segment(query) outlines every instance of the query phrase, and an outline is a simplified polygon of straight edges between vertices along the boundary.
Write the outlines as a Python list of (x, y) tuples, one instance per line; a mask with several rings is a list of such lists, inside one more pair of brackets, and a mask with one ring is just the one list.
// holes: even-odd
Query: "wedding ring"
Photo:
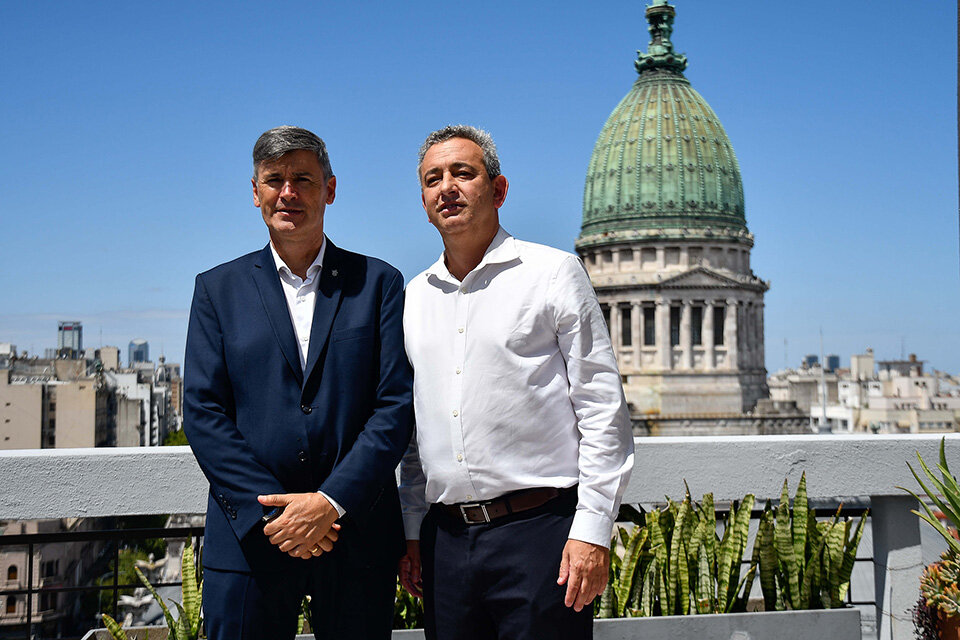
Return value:
[(321, 548), (319, 544), (315, 544), (313, 548), (311, 550), (311, 554), (314, 556), (319, 556), (322, 552)]

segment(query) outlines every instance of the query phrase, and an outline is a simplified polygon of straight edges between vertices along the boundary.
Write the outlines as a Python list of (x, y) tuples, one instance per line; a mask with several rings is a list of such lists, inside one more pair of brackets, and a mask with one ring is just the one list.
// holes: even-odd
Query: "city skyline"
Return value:
[[(156, 355), (180, 363), (194, 274), (262, 246), (267, 236), (250, 196), (250, 148), (261, 130), (286, 122), (309, 127), (327, 139), (338, 180), (338, 199), (327, 211), (327, 232), (336, 245), (385, 258), (410, 278), (437, 258), (442, 246), (421, 210), (414, 170), (417, 146), (430, 129), (462, 120), (491, 130), (512, 188), (501, 213), (504, 226), (520, 237), (571, 251), (579, 229), (585, 168), (601, 125), (635, 80), (633, 58), (648, 42), (642, 2), (609, 2), (601, 12), (571, 3), (551, 3), (548, 12), (532, 6), (493, 2), (480, 15), (467, 8), (391, 7), (290, 5), (297, 24), (283, 26), (279, 53), (264, 32), (273, 22), (247, 5), (227, 14), (203, 7), (55, 5), (35, 24), (37, 9), (24, 5), (0, 9), (11, 35), (4, 44), (4, 69), (16, 98), (0, 102), (4, 136), (10, 142), (0, 166), (13, 186), (3, 204), (13, 228), (1, 262), (5, 303), (0, 316), (0, 339), (36, 355), (55, 345), (57, 320), (82, 320), (87, 349), (145, 338)], [(756, 237), (753, 271), (773, 284), (766, 300), (766, 362), (769, 373), (819, 352), (818, 331), (823, 328), (825, 354), (840, 354), (842, 367), (869, 346), (884, 360), (915, 352), (931, 368), (960, 372), (960, 347), (950, 324), (960, 313), (957, 291), (956, 41), (951, 3), (850, 3), (833, 6), (828, 19), (815, 7), (750, 2), (712, 3), (678, 0), (673, 45), (690, 60), (686, 76), (716, 111), (730, 137), (743, 174), (747, 223)]]

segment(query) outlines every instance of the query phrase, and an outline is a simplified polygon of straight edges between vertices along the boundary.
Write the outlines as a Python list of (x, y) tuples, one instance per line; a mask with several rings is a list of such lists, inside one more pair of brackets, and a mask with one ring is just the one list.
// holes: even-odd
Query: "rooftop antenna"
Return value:
[(820, 376), (821, 398), (821, 416), (819, 428), (819, 433), (829, 433), (832, 431), (827, 419), (826, 411), (827, 399), (827, 390), (825, 378), (825, 367), (823, 343), (823, 334), (821, 325), (819, 332), (820, 354)]

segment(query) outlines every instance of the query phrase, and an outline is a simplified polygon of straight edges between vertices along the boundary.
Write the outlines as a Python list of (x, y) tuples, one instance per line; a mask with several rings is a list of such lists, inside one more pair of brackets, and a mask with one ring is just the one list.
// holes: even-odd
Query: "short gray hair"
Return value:
[(462, 138), (473, 142), (481, 148), (484, 166), (488, 175), (491, 180), (501, 174), (500, 165), (495, 144), (491, 136), (487, 131), (468, 125), (460, 124), (456, 125), (448, 125), (429, 134), (419, 149), (417, 170), (419, 182), (423, 160), (426, 153), (432, 146), (454, 138)]
[(327, 180), (334, 176), (329, 157), (324, 141), (311, 131), (299, 127), (284, 125), (266, 131), (259, 137), (253, 149), (253, 164), (255, 181), (261, 163), (268, 160), (274, 160), (287, 153), (298, 150), (307, 150), (315, 153)]

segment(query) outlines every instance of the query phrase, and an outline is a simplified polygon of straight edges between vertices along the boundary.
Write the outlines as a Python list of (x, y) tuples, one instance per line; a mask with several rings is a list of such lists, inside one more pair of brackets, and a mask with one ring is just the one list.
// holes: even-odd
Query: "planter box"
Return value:
[[(130, 640), (166, 640), (168, 636), (168, 630), (166, 626), (162, 626), (133, 627), (124, 629)], [(87, 632), (80, 640), (112, 640), (112, 637), (107, 629), (96, 629)]]
[[(647, 638), (709, 638), (713, 640), (832, 640), (861, 640), (860, 613), (855, 607), (845, 609), (694, 615), (594, 620), (594, 640), (637, 640)], [(166, 640), (166, 627), (151, 627), (127, 630), (132, 640)], [(393, 631), (393, 640), (424, 640), (423, 630)], [(88, 632), (82, 640), (110, 640), (109, 632), (102, 629)], [(132, 635), (145, 630), (160, 630), (162, 635)], [(297, 640), (313, 640), (313, 634), (297, 636)]]

